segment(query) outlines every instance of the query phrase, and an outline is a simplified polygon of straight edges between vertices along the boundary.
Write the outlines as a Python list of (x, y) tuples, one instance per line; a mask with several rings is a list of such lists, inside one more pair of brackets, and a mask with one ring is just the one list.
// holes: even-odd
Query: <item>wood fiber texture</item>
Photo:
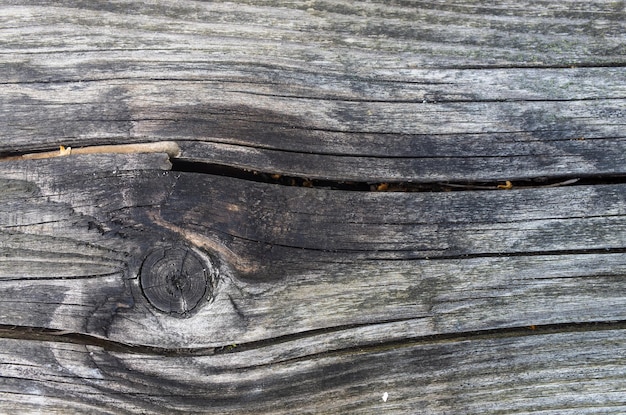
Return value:
[[(624, 2), (590, 1), (440, 1), (172, 2), (38, 1), (0, 2), (0, 413), (268, 413), (583, 414), (626, 413), (626, 12)], [(166, 142), (167, 154), (99, 146)], [(21, 157), (45, 151), (45, 158)]]

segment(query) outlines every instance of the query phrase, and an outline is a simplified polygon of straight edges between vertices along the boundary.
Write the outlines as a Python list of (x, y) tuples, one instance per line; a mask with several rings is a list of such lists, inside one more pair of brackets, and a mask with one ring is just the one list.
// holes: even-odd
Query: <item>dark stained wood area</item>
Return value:
[(626, 410), (626, 4), (622, 1), (302, 1), (74, 1), (21, 0), (0, 2), (0, 413), (199, 414), (623, 414)]

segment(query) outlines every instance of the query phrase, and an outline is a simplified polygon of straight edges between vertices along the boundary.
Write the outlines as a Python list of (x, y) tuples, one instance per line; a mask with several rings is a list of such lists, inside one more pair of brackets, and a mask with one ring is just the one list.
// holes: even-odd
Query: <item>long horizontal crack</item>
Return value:
[[(362, 327), (395, 322), (390, 321), (367, 324), (357, 324), (311, 330), (267, 339), (216, 347), (172, 348), (143, 345), (111, 340), (97, 335), (37, 327), (13, 325), (0, 325), (0, 339), (30, 340), (57, 343), (65, 343), (100, 347), (106, 351), (172, 357), (206, 356), (230, 354), (266, 348), (309, 337), (346, 331)], [(423, 345), (502, 338), (521, 337), (564, 333), (618, 330), (626, 330), (626, 320), (617, 320), (613, 321), (577, 322), (521, 326), (468, 331), (455, 333), (443, 333), (409, 336), (405, 338), (386, 341), (375, 340), (362, 342), (351, 346), (333, 349), (331, 344), (327, 350), (289, 359), (285, 361), (304, 360), (331, 355), (371, 353), (387, 350)], [(396, 322), (409, 321), (415, 319), (401, 319)]]
[(447, 104), (470, 103), (517, 103), (540, 102), (572, 102), (624, 100), (626, 97), (622, 96), (612, 96), (606, 97), (592, 96), (572, 98), (518, 98), (514, 97), (506, 98), (446, 98), (434, 99), (429, 97), (408, 99), (398, 98), (366, 98), (326, 95), (310, 96), (304, 95), (258, 92), (249, 91), (241, 89), (233, 89), (228, 92), (257, 96), (315, 101), (324, 101), (347, 102), (357, 103), (412, 104)]
[(626, 62), (622, 61), (612, 61), (608, 60), (604, 62), (593, 62), (587, 61), (571, 62), (556, 64), (539, 64), (530, 62), (528, 63), (518, 63), (514, 62), (509, 64), (491, 65), (486, 64), (482, 65), (478, 64), (474, 65), (457, 65), (441, 66), (437, 69), (460, 70), (508, 70), (531, 69), (543, 70), (562, 69), (595, 68), (619, 68), (626, 67)]
[(198, 173), (229, 177), (256, 182), (289, 186), (330, 189), (331, 190), (393, 192), (440, 192), (476, 190), (504, 190), (526, 188), (539, 188), (581, 185), (626, 184), (626, 175), (594, 175), (573, 177), (569, 176), (560, 176), (520, 180), (484, 181), (448, 181), (442, 182), (382, 181), (365, 181), (312, 179), (299, 175), (288, 175), (252, 170), (215, 163), (196, 162), (183, 159), (172, 159), (172, 171)]
[(0, 157), (0, 162), (52, 158), (73, 155), (91, 154), (134, 153), (164, 153), (169, 155), (173, 171), (206, 174), (236, 178), (251, 181), (278, 185), (351, 191), (400, 192), (446, 192), (464, 190), (500, 190), (555, 187), (577, 185), (626, 184), (626, 174), (570, 175), (494, 181), (411, 181), (407, 180), (399, 181), (365, 181), (309, 178), (302, 174), (293, 174), (289, 175), (268, 171), (261, 171), (212, 162), (194, 161), (181, 157), (181, 150), (176, 142), (165, 141), (161, 142), (111, 145), (90, 146), (72, 149), (61, 146), (61, 149), (34, 153), (15, 154)]
[[(360, 251), (375, 253), (383, 255), (388, 252), (397, 256), (395, 257), (373, 257), (367, 258), (367, 260), (376, 261), (383, 259), (386, 261), (403, 261), (426, 260), (435, 260), (439, 261), (450, 260), (464, 260), (486, 258), (538, 257), (545, 257), (561, 255), (601, 255), (622, 254), (626, 253), (626, 248), (622, 247), (615, 247), (611, 248), (597, 248), (552, 250), (501, 252), (491, 252), (471, 253), (451, 255), (437, 255), (433, 254), (420, 256), (414, 254), (410, 256), (401, 256), (403, 250), (392, 250)], [(412, 254), (415, 251), (405, 251)], [(350, 251), (354, 253), (359, 251)]]

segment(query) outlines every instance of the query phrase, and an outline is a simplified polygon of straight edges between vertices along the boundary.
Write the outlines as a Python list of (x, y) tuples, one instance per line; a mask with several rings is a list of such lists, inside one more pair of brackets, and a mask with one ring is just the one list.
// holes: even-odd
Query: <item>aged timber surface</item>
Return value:
[(433, 413), (626, 413), (626, 12), (624, 2), (590, 1), (280, 2), (3, 1), (0, 8), (0, 413)]

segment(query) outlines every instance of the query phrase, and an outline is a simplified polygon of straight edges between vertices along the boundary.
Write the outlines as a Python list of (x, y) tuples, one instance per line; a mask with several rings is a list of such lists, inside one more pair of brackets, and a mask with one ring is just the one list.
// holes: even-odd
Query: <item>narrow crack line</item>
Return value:
[(61, 218), (61, 219), (45, 221), (26, 223), (17, 224), (11, 225), (3, 225), (2, 228), (5, 229), (9, 229), (33, 227), (38, 226), (54, 224), (62, 224), (64, 223), (66, 219), (65, 218)]
[[(626, 247), (611, 247), (576, 249), (570, 249), (530, 251), (475, 252), (460, 254), (450, 254), (446, 248), (431, 247), (427, 248), (411, 248), (403, 249), (395, 248), (389, 249), (380, 247), (380, 245), (390, 245), (390, 243), (379, 242), (375, 241), (361, 244), (364, 248), (317, 248), (309, 246), (289, 244), (246, 237), (211, 227), (202, 227), (203, 231), (209, 230), (213, 233), (217, 233), (253, 244), (265, 244), (276, 247), (328, 254), (366, 254), (384, 256), (389, 254), (396, 255), (411, 254), (410, 258), (405, 257), (395, 258), (385, 258), (385, 260), (423, 260), (427, 259), (434, 260), (446, 260), (480, 258), (517, 257), (526, 256), (563, 255), (606, 254), (626, 253)], [(548, 218), (548, 220), (564, 221), (571, 219), (586, 219), (615, 217), (622, 218), (624, 215), (612, 215), (610, 216), (570, 217), (562, 218)], [(500, 224), (517, 223), (517, 221), (509, 222), (478, 222), (486, 224)], [(510, 232), (512, 228), (504, 227), (499, 229)], [(366, 243), (374, 246), (371, 248), (365, 247)], [(495, 230), (492, 226), (489, 230)], [(423, 224), (427, 226), (433, 224)], [(470, 223), (474, 225), (478, 223)]]
[[(270, 86), (287, 86), (288, 84), (284, 82), (265, 80), (261, 81), (244, 77), (240, 78), (224, 78), (219, 76), (211, 77), (188, 77), (180, 76), (166, 77), (144, 76), (139, 75), (135, 76), (104, 77), (100, 78), (95, 77), (87, 78), (78, 77), (74, 78), (41, 79), (17, 81), (0, 81), (0, 85), (26, 85), (69, 84), (82, 84), (119, 81), (124, 82), (131, 81), (149, 83), (172, 82), (194, 84), (213, 84), (217, 83), (239, 85), (253, 85), (265, 87)], [(442, 82), (431, 80), (417, 81), (410, 79), (386, 79), (375, 77), (371, 78), (357, 77), (346, 75), (332, 75), (329, 77), (345, 81), (354, 81), (364, 83), (391, 84), (422, 85), (455, 85), (451, 82)], [(303, 73), (319, 77), (327, 75), (314, 72), (299, 71)], [(228, 92), (239, 92), (256, 95), (255, 93), (247, 90), (237, 90), (233, 89)], [(257, 95), (273, 95), (260, 93)], [(280, 93), (275, 97), (283, 97)], [(284, 95), (284, 97), (291, 97), (290, 95)], [(311, 98), (315, 99), (317, 97), (313, 96)]]
[[(277, 345), (317, 336), (322, 336), (377, 325), (415, 321), (426, 317), (417, 317), (376, 322), (346, 325), (316, 329), (260, 340), (215, 347), (175, 348), (150, 346), (111, 340), (101, 336), (62, 330), (13, 325), (0, 325), (0, 339), (30, 340), (54, 343), (64, 343), (100, 347), (107, 351), (133, 354), (156, 355), (167, 357), (198, 357), (239, 353), (254, 350), (269, 349)], [(545, 324), (474, 330), (459, 332), (449, 332), (411, 336), (401, 339), (386, 341), (374, 340), (357, 343), (351, 346), (327, 350), (273, 362), (269, 364), (296, 362), (332, 356), (374, 353), (422, 345), (432, 345), (444, 343), (455, 343), (467, 341), (474, 341), (568, 333), (619, 330), (626, 330), (626, 320), (609, 320), (605, 321), (575, 322)]]
[[(473, 253), (449, 255), (437, 255), (419, 256), (413, 255), (410, 257), (382, 257), (386, 261), (414, 261), (427, 260), (431, 261), (460, 260), (491, 258), (533, 257), (544, 257), (574, 255), (600, 255), (621, 254), (626, 253), (626, 247), (620, 247), (618, 248), (594, 248), (554, 250), (502, 252), (493, 252)], [(414, 250), (369, 250), (362, 253), (379, 254), (379, 258), (374, 256), (366, 259), (373, 261), (381, 261), (380, 255), (391, 254), (400, 255), (403, 253), (414, 253)]]
[(371, 327), (379, 325), (408, 322), (422, 320), (430, 316), (419, 316), (417, 317), (403, 318), (383, 320), (365, 323), (358, 323), (313, 329), (295, 333), (287, 334), (281, 336), (238, 344), (234, 348), (230, 345), (215, 348), (215, 354), (222, 354), (252, 350), (271, 347), (276, 345), (313, 337), (348, 331), (365, 327)]
[(562, 64), (542, 64), (530, 63), (524, 64), (516, 63), (497, 65), (458, 65), (440, 66), (436, 69), (443, 70), (509, 70), (532, 69), (542, 70), (563, 69), (594, 68), (600, 69), (603, 68), (621, 68), (626, 67), (626, 61), (608, 61), (604, 62), (573, 62)]
[[(622, 218), (626, 216), (625, 214), (595, 214), (591, 215), (570, 215), (520, 218), (520, 219), (511, 218), (506, 220), (492, 218), (478, 219), (472, 218), (471, 222), (463, 219), (450, 220), (445, 222), (446, 225), (455, 226), (463, 226), (486, 225), (491, 226), (513, 224), (519, 224), (542, 223), (548, 221), (561, 221), (580, 220), (599, 219), (603, 220), (611, 218)], [(431, 220), (429, 221), (412, 220), (402, 221), (369, 221), (345, 220), (337, 219), (336, 213), (319, 213), (315, 212), (311, 213), (310, 212), (289, 212), (294, 214), (328, 218), (325, 223), (331, 225), (345, 225), (372, 226), (394, 226), (401, 227), (430, 226), (441, 225), (441, 222)], [(502, 228), (494, 228), (490, 230), (502, 230)], [(236, 238), (237, 235), (228, 234)], [(219, 232), (218, 229), (213, 231)]]
[[(209, 226), (201, 226), (202, 234), (207, 230), (214, 234), (218, 233), (228, 237), (255, 244), (265, 244), (274, 247), (302, 250), (311, 252), (330, 253), (338, 253), (347, 254), (351, 253), (396, 252), (425, 252), (431, 254), (438, 251), (445, 252), (445, 250), (441, 248), (427, 248), (421, 249), (417, 248), (405, 250), (387, 249), (376, 249), (334, 248), (318, 248), (301, 245), (296, 245), (246, 237)], [(198, 229), (199, 225), (192, 223), (186, 223), (187, 226), (193, 225)], [(376, 245), (380, 245), (380, 242), (368, 242), (371, 244)]]
[[(524, 157), (535, 158), (539, 156), (548, 156), (551, 154), (524, 153), (518, 154), (513, 153), (503, 154), (470, 154), (448, 155), (431, 155), (417, 154), (413, 155), (379, 154), (374, 154), (366, 152), (358, 152), (358, 149), (351, 149), (351, 153), (332, 151), (322, 148), (306, 149), (297, 149), (282, 147), (265, 143), (216, 137), (208, 137), (201, 140), (191, 140), (187, 138), (179, 140), (183, 147), (192, 148), (197, 147), (226, 146), (256, 150), (266, 150), (278, 153), (286, 153), (312, 156), (330, 156), (348, 158), (355, 158), (405, 160), (415, 160), (432, 159), (437, 160), (460, 159), (507, 159)], [(538, 143), (542, 144), (581, 141), (580, 137), (576, 138), (568, 137), (557, 139), (524, 139), (523, 141), (499, 139), (498, 143), (504, 146), (509, 145), (529, 144)], [(617, 136), (588, 137), (583, 140), (589, 142), (610, 141), (612, 145), (617, 141), (623, 141), (626, 136), (615, 135)], [(520, 130), (518, 131), (495, 131), (488, 133), (468, 133), (462, 135), (471, 136), (500, 135), (510, 135), (526, 133)], [(391, 134), (406, 137), (410, 136), (415, 138), (424, 137), (450, 138), (459, 136), (454, 134), (411, 134), (407, 135), (392, 133)], [(184, 150), (179, 160), (193, 162), (197, 160), (191, 155), (186, 155)], [(387, 135), (387, 133), (374, 133), (374, 135)], [(158, 118), (157, 121), (170, 120), (163, 118)], [(547, 131), (549, 130), (535, 130), (535, 132)], [(351, 134), (354, 132), (346, 131), (345, 134)]]
[(115, 352), (171, 356), (208, 355), (214, 355), (214, 348), (210, 347), (205, 348), (183, 349), (149, 346), (130, 343), (112, 340), (102, 336), (71, 331), (27, 326), (0, 324), (0, 338), (22, 340), (30, 340), (57, 343), (64, 343), (100, 347), (105, 350)]
[(363, 103), (409, 104), (445, 104), (468, 103), (509, 103), (544, 102), (548, 103), (561, 102), (612, 101), (616, 100), (620, 101), (626, 99), (624, 96), (608, 97), (593, 96), (574, 98), (480, 98), (454, 99), (446, 99), (418, 98), (408, 99), (343, 97), (339, 96), (321, 95), (322, 96), (268, 93), (232, 89), (227, 92), (244, 94), (254, 96), (258, 96), (299, 100)]
[[(203, 232), (207, 230), (254, 244), (266, 244), (271, 246), (310, 252), (329, 254), (338, 254), (377, 255), (377, 256), (365, 259), (393, 261), (422, 260), (461, 260), (477, 258), (491, 258), (532, 256), (606, 254), (626, 253), (626, 247), (613, 247), (530, 251), (475, 252), (451, 254), (446, 248), (433, 247), (429, 248), (390, 249), (375, 247), (381, 243), (377, 242), (371, 242), (374, 248), (316, 248), (308, 246), (281, 243), (246, 237), (211, 227), (202, 227)], [(551, 218), (555, 220), (586, 219), (583, 217), (572, 217), (570, 218)], [(494, 222), (499, 224), (515, 223), (516, 222)], [(602, 218), (602, 216), (592, 216), (591, 218)], [(509, 227), (501, 230), (510, 231)], [(391, 255), (396, 256), (400, 255), (400, 257), (388, 257)], [(618, 218), (623, 215), (613, 215)], [(190, 223), (186, 225), (198, 226)], [(388, 243), (381, 244), (390, 245)]]
[[(283, 121), (263, 120), (254, 123), (259, 130), (264, 130), (258, 125), (264, 125), (296, 131), (339, 134), (354, 135), (372, 135), (398, 137), (402, 135), (425, 136), (449, 136), (453, 133), (431, 133), (409, 134), (393, 129), (386, 131), (377, 127), (366, 129), (355, 129), (356, 126), (362, 126), (362, 123), (345, 124), (346, 128), (316, 126), (312, 124), (293, 125)], [(515, 130), (507, 131), (490, 131), (486, 133), (482, 133), (474, 130), (470, 130), (473, 121), (465, 121), (464, 124), (469, 125), (468, 132), (459, 133), (456, 135), (486, 135), (524, 133), (533, 133), (548, 132), (552, 133), (563, 132), (570, 133), (573, 131), (564, 129), (552, 128), (548, 128), (522, 131)], [(221, 118), (225, 123), (236, 122), (250, 123), (252, 121), (243, 113), (228, 113), (216, 110), (214, 111), (204, 111), (198, 115), (208, 115)], [(450, 111), (443, 109), (438, 109), (432, 112), (433, 117), (439, 114), (444, 114)], [(606, 120), (603, 125), (623, 127), (623, 123), (618, 121), (614, 124), (606, 124)], [(593, 119), (590, 117), (578, 117), (583, 120)], [(191, 122), (187, 119), (181, 119), (180, 122)]]
[[(106, 273), (83, 275), (69, 275), (65, 276), (61, 275), (48, 277), (34, 277), (22, 278), (18, 277), (14, 278), (4, 278), (0, 280), (0, 281), (5, 282), (26, 282), (35, 283), (43, 281), (51, 281), (78, 280), (83, 281), (103, 279), (113, 277), (117, 277), (125, 274), (123, 268), (118, 270)], [(58, 262), (53, 265), (66, 264), (76, 264), (74, 263), (68, 263)], [(83, 265), (91, 265), (89, 264), (80, 264)]]
[(626, 330), (626, 320), (616, 320), (612, 321), (578, 322), (523, 326), (494, 329), (477, 330), (458, 333), (444, 333), (420, 336), (409, 338), (384, 342), (377, 341), (367, 344), (363, 344), (324, 351), (254, 366), (255, 367), (272, 366), (278, 364), (286, 364), (323, 358), (340, 356), (369, 354), (385, 352), (406, 348), (422, 346), (429, 346), (470, 341), (483, 341), (510, 338), (522, 338), (533, 336), (605, 331)]
[[(254, 143), (219, 141), (207, 141), (198, 143), (201, 146), (209, 148), (213, 146), (244, 148), (255, 150), (264, 150), (270, 153), (274, 153), (279, 154), (283, 153), (308, 156), (308, 157), (327, 156), (345, 159), (369, 159), (394, 160), (443, 160), (458, 159), (462, 160), (473, 159), (493, 159), (530, 158), (535, 158), (539, 156), (547, 156), (548, 154), (511, 153), (507, 154), (470, 154), (448, 155), (425, 155), (421, 154), (411, 155), (381, 154), (369, 154), (364, 152), (360, 153), (357, 152), (349, 153), (326, 151), (320, 148), (314, 150), (283, 148)], [(192, 155), (181, 155), (178, 159), (182, 161), (194, 162), (199, 158)], [(190, 140), (185, 140), (187, 144)], [(615, 137), (619, 139), (622, 137)]]

